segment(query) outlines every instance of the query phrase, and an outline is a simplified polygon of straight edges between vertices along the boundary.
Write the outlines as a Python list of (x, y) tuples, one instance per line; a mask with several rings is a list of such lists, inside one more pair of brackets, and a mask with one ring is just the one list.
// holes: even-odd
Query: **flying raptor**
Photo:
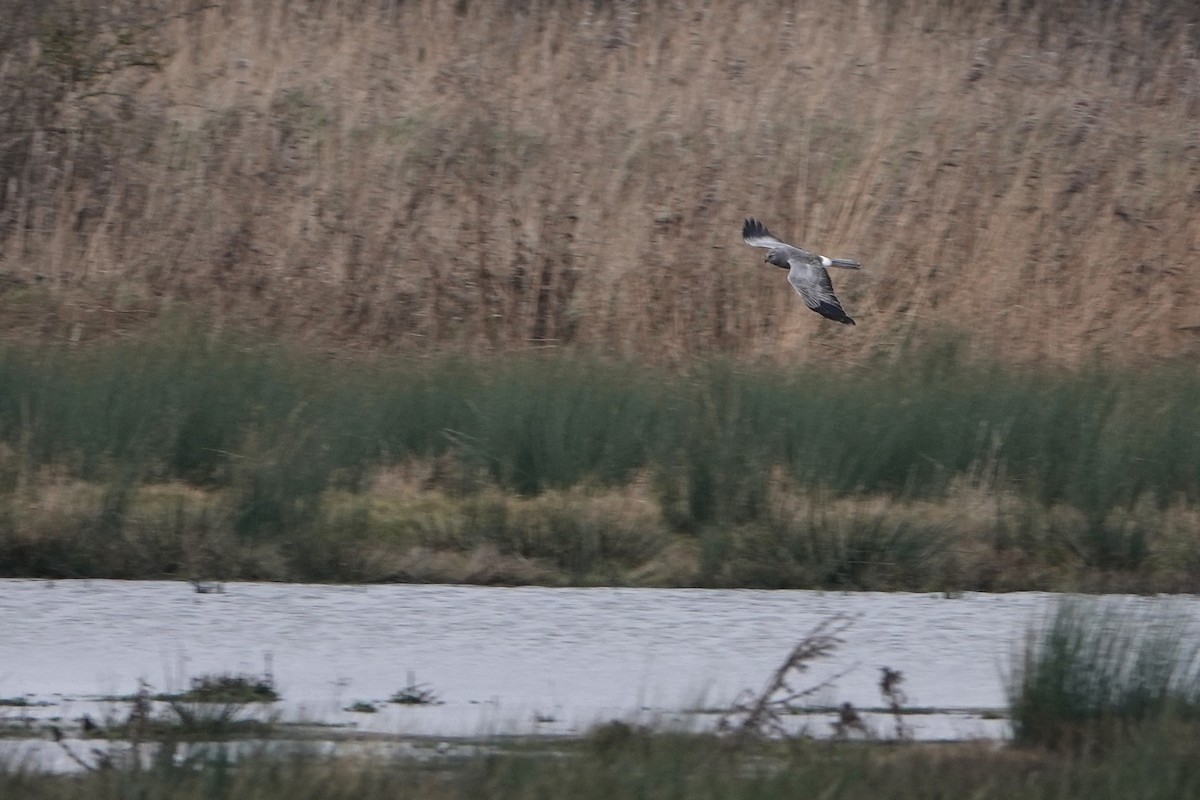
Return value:
[(754, 247), (770, 248), (764, 261), (789, 270), (788, 281), (810, 309), (829, 319), (854, 326), (854, 320), (847, 315), (834, 292), (833, 285), (825, 268), (832, 267), (859, 269), (862, 264), (856, 260), (831, 258), (809, 252), (781, 241), (759, 221), (749, 217), (743, 223), (743, 241)]

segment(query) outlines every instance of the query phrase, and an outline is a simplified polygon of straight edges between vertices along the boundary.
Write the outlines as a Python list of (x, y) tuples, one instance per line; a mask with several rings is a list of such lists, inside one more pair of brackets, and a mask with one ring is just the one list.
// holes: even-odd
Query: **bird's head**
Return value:
[(781, 268), (790, 269), (790, 265), (787, 260), (786, 255), (781, 251), (777, 249), (771, 249), (764, 258), (765, 262)]

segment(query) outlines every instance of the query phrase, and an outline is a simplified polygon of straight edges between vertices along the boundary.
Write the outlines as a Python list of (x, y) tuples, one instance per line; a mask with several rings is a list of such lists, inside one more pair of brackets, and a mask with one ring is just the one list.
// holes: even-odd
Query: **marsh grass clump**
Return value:
[(219, 735), (263, 733), (271, 729), (270, 719), (264, 720), (255, 708), (280, 700), (270, 672), (263, 675), (225, 673), (199, 676), (192, 679), (190, 688), (183, 692), (154, 695), (152, 699), (164, 702), (169, 714), (153, 718), (146, 686), (136, 697), (128, 725), (167, 736), (174, 730), (190, 734)]
[(417, 684), (414, 672), (410, 670), (407, 675), (407, 684), (398, 690), (389, 698), (388, 702), (401, 705), (440, 705), (443, 701), (439, 699), (435, 691), (426, 684)]
[(1061, 601), (1040, 626), (1030, 631), (1006, 681), (1015, 742), (1068, 750), (1111, 745), (1115, 739), (1160, 721), (1183, 720), (1193, 726), (1200, 721), (1200, 642), (1194, 622), (1164, 601), (1130, 601), (1122, 603), (1077, 599)]
[(590, 493), (586, 491), (548, 493), (538, 498), (523, 499), (509, 503), (503, 516), (494, 518), (495, 526), (483, 537), (499, 547), (502, 553), (512, 553), (528, 558), (545, 559), (567, 573), (574, 581), (617, 580), (627, 570), (645, 563), (664, 548), (669, 539), (655, 508), (633, 492)]
[[(166, 751), (179, 742), (210, 738), (219, 739), (269, 736), (273, 732), (276, 719), (275, 713), (263, 709), (273, 701), (251, 698), (265, 696), (249, 682), (222, 680), (232, 676), (208, 676), (214, 680), (198, 679), (189, 691), (178, 693), (159, 693), (146, 681), (141, 681), (137, 692), (130, 696), (109, 698), (122, 704), (121, 713), (112, 713), (100, 723), (85, 715), (81, 721), (80, 737), (107, 739), (117, 751), (126, 751), (132, 761), (137, 762), (143, 744), (153, 743)], [(54, 737), (70, 755), (72, 751), (62, 739), (60, 730), (54, 729)]]
[(191, 702), (209, 703), (230, 702), (255, 703), (271, 703), (279, 700), (279, 694), (275, 687), (273, 677), (269, 674), (259, 675), (226, 673), (199, 676), (192, 679), (190, 688), (182, 693), (165, 697)]
[(764, 525), (746, 525), (732, 530), (727, 537), (720, 531), (711, 532), (706, 542), (707, 573), (713, 584), (767, 588), (803, 588), (815, 586), (852, 590), (870, 587), (897, 587), (903, 585), (917, 590), (938, 589), (946, 576), (948, 533), (940, 526), (905, 520), (897, 515), (866, 512), (844, 517), (823, 513), (795, 521), (770, 520)]

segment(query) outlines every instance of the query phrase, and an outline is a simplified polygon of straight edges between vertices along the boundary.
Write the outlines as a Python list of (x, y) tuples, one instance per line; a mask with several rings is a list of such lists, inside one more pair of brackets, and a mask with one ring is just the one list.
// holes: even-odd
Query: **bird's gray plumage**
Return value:
[(836, 296), (826, 268), (833, 267), (856, 269), (861, 267), (860, 262), (848, 259), (835, 259), (812, 253), (784, 242), (774, 235), (761, 222), (749, 217), (743, 224), (743, 240), (751, 246), (769, 249), (764, 261), (789, 270), (788, 281), (810, 309), (829, 319), (854, 326), (854, 320), (847, 315)]

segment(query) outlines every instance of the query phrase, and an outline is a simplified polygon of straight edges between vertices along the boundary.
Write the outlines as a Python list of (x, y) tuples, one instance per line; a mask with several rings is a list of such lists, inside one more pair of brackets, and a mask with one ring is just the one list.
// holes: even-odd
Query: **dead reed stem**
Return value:
[[(831, 655), (844, 641), (843, 634), (855, 622), (854, 618), (839, 614), (826, 619), (814, 626), (794, 647), (768, 680), (763, 690), (757, 696), (743, 697), (735, 700), (728, 714), (722, 718), (720, 728), (732, 731), (735, 741), (787, 735), (784, 717), (800, 711), (804, 701), (831, 687), (854, 667), (849, 667), (815, 684), (797, 689), (793, 682), (809, 670), (811, 662)], [(741, 717), (740, 723), (733, 723), (734, 717)]]

